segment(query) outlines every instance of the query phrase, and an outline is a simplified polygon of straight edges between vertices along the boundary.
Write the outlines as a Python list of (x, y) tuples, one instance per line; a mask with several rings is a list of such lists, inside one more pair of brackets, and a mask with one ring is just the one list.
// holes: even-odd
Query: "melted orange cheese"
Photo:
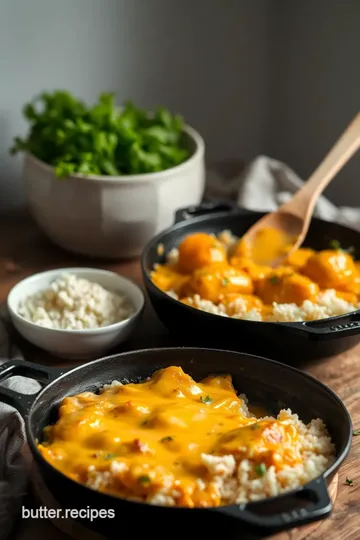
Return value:
[(253, 291), (253, 284), (249, 276), (243, 271), (222, 263), (215, 263), (215, 264), (198, 269), (193, 273), (188, 283), (188, 287), (184, 290), (188, 294), (198, 294), (204, 299), (209, 300), (215, 303), (220, 301), (226, 293), (236, 293), (251, 294)]
[(171, 290), (181, 294), (181, 292), (189, 281), (191, 276), (182, 274), (172, 265), (167, 266), (163, 265), (158, 265), (155, 272), (153, 274), (152, 280), (155, 285), (162, 290), (168, 291)]
[(238, 243), (235, 249), (235, 255), (246, 258), (260, 265), (268, 265), (272, 261), (284, 256), (288, 253), (296, 241), (296, 237), (292, 237), (286, 234), (282, 231), (274, 228), (264, 227), (264, 228), (257, 230), (250, 244), (245, 239), (241, 239)]
[[(262, 419), (259, 423), (255, 416), (244, 415), (243, 403), (234, 390), (230, 376), (214, 376), (197, 383), (179, 367), (172, 366), (155, 372), (151, 378), (144, 382), (110, 387), (98, 395), (88, 392), (65, 398), (59, 407), (59, 418), (56, 424), (45, 428), (45, 441), (38, 445), (41, 454), (56, 468), (77, 482), (87, 483), (91, 475), (99, 474), (100, 481), (97, 489), (114, 495), (145, 500), (169, 486), (179, 494), (176, 505), (189, 507), (200, 506), (216, 506), (222, 504), (201, 458), (202, 454), (223, 455), (232, 454), (236, 460), (250, 459), (256, 476), (257, 466), (267, 467), (273, 465), (277, 470), (287, 465), (295, 465), (300, 458), (286, 449), (289, 442), (294, 441), (297, 435), (295, 427), (285, 420)], [(199, 486), (199, 479), (205, 484)]]
[(300, 306), (305, 300), (316, 301), (316, 297), (319, 292), (319, 288), (317, 284), (313, 282), (308, 278), (295, 272), (291, 268), (272, 271), (265, 279), (258, 281), (256, 288), (256, 293), (268, 306), (274, 302), (281, 303), (294, 303)]
[(265, 259), (271, 258), (275, 251), (287, 250), (289, 246), (278, 231), (265, 229), (260, 231), (253, 248), (257, 250), (258, 263), (254, 262), (253, 253), (241, 239), (231, 248), (212, 235), (204, 233), (197, 233), (187, 236), (178, 247), (179, 259), (177, 264), (169, 264), (157, 265), (151, 273), (151, 279), (163, 291), (175, 291), (181, 302), (191, 306), (195, 295), (199, 295), (201, 299), (210, 301), (214, 304), (225, 306), (226, 314), (230, 316), (234, 314), (234, 300), (241, 301), (241, 305), (246, 306), (245, 312), (257, 310), (265, 320), (272, 313), (273, 303), (302, 305), (306, 299), (316, 304), (319, 294), (329, 289), (334, 289), (338, 297), (354, 305), (360, 301), (360, 262), (354, 261), (350, 254), (340, 248), (323, 250), (318, 252), (309, 248), (300, 248), (289, 255), (281, 267), (274, 269), (264, 263)]

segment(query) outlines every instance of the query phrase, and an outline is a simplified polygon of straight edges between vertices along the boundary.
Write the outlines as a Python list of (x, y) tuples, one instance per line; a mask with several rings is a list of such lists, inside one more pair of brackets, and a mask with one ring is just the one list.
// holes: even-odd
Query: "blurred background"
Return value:
[[(114, 91), (119, 101), (130, 98), (145, 108), (163, 104), (184, 116), (205, 138), (208, 163), (247, 163), (259, 154), (265, 154), (285, 162), (305, 180), (359, 109), (360, 81), (359, 61), (360, 45), (360, 2), (355, 0), (163, 0), (37, 0), (0, 0), (0, 214), (21, 208), (24, 203), (21, 182), (21, 158), (9, 157), (8, 150), (14, 136), (25, 134), (26, 128), (21, 112), (24, 103), (43, 90), (63, 88), (88, 101), (93, 101), (101, 91)], [(325, 193), (334, 202), (341, 205), (360, 206), (360, 159), (357, 155), (344, 169)]]

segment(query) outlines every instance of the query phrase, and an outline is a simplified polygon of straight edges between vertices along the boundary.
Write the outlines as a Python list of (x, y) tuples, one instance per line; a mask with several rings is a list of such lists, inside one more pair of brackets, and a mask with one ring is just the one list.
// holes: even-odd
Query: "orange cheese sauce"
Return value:
[(234, 389), (230, 376), (211, 376), (197, 383), (179, 367), (172, 366), (153, 373), (151, 378), (141, 383), (133, 383), (109, 387), (99, 394), (87, 392), (63, 399), (59, 409), (59, 418), (55, 425), (45, 428), (45, 440), (37, 446), (43, 457), (60, 471), (77, 482), (88, 484), (89, 478), (97, 474), (100, 480), (95, 489), (115, 495), (134, 499), (147, 500), (167, 487), (178, 492), (176, 505), (190, 507), (216, 506), (222, 504), (211, 482), (208, 471), (202, 460), (202, 454), (222, 456), (232, 454), (236, 460), (250, 459), (256, 476), (259, 464), (264, 468), (274, 465), (277, 470), (299, 462), (299, 456), (287, 449), (297, 436), (296, 428), (290, 422), (271, 419), (259, 420), (244, 408), (244, 403)]
[(285, 256), (290, 251), (297, 238), (284, 234), (284, 232), (273, 228), (266, 227), (258, 230), (254, 236), (250, 245), (242, 238), (237, 244), (235, 250), (235, 255), (249, 259), (260, 265), (266, 265), (277, 259), (277, 258)]
[(197, 295), (202, 299), (225, 307), (226, 315), (233, 316), (235, 300), (245, 306), (246, 312), (256, 309), (261, 315), (263, 320), (271, 313), (273, 303), (302, 305), (306, 299), (316, 304), (318, 296), (326, 290), (333, 289), (338, 297), (352, 304), (357, 304), (360, 299), (360, 262), (353, 259), (349, 252), (340, 248), (317, 251), (309, 248), (300, 248), (288, 256), (281, 267), (274, 269), (264, 263), (273, 257), (275, 250), (279, 254), (290, 247), (291, 243), (282, 237), (279, 231), (266, 229), (260, 232), (251, 250), (256, 250), (256, 259), (261, 262), (254, 262), (254, 253), (250, 251), (241, 238), (234, 243), (231, 248), (213, 235), (205, 233), (197, 233), (187, 236), (178, 247), (178, 263), (157, 265), (151, 273), (151, 280), (164, 292), (173, 291), (184, 304), (193, 305), (192, 299)]

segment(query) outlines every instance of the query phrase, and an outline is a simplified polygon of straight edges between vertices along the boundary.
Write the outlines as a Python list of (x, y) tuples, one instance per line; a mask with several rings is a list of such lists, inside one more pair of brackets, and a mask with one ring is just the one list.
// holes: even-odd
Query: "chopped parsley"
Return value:
[(204, 397), (202, 396), (200, 397), (200, 401), (205, 404), (211, 404), (213, 401), (213, 399), (208, 395)]
[(356, 430), (353, 431), (353, 436), (357, 436), (360, 435), (360, 429)]
[(173, 437), (171, 436), (166, 436), (162, 438), (161, 441), (162, 442), (168, 442), (173, 441)]
[(265, 464), (263, 463), (261, 463), (255, 466), (255, 471), (258, 476), (263, 477), (266, 472), (267, 468)]
[(346, 476), (345, 484), (349, 486), (352, 486), (353, 484), (353, 480), (352, 480), (347, 477)]
[(221, 281), (221, 285), (224, 287), (228, 285), (229, 281), (229, 279), (225, 277), (225, 279), (224, 277)]
[(329, 242), (329, 246), (330, 248), (335, 250), (339, 250), (341, 249), (341, 245), (339, 241), (334, 239)]
[(279, 277), (275, 275), (271, 276), (269, 278), (270, 283), (272, 283), (274, 285), (278, 284), (280, 281)]
[(105, 460), (110, 460), (116, 457), (116, 454), (114, 453), (108, 453), (104, 455), (103, 458)]
[(329, 243), (329, 247), (334, 250), (343, 251), (341, 252), (347, 253), (350, 255), (354, 255), (355, 250), (354, 246), (351, 246), (346, 249), (343, 248), (338, 240), (331, 240)]
[(139, 482), (144, 485), (147, 484), (149, 484), (151, 481), (150, 477), (147, 475), (142, 475), (144, 476), (140, 476), (138, 479)]
[(255, 423), (251, 425), (251, 430), (256, 430), (260, 428), (259, 424), (257, 423)]

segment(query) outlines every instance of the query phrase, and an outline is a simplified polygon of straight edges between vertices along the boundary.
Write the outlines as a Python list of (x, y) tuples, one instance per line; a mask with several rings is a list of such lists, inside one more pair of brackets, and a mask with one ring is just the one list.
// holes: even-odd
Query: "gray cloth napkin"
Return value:
[[(240, 172), (229, 178), (225, 178), (218, 170), (209, 170), (207, 174), (207, 184), (206, 195), (208, 199), (213, 200), (220, 199), (225, 200), (229, 199), (236, 201), (238, 205), (252, 210), (263, 211), (272, 211), (285, 202), (303, 185), (303, 181), (285, 164), (265, 156), (259, 156)], [(323, 196), (318, 201), (314, 215), (322, 219), (335, 222), (360, 230), (360, 208), (338, 207)]]
[[(15, 409), (5, 404), (0, 402), (0, 540), (5, 540), (10, 535), (16, 518), (21, 509), (22, 501), (27, 489), (29, 462), (24, 453), (25, 436), (23, 419)], [(12, 359), (21, 359), (22, 355), (12, 342), (10, 326), (5, 313), (0, 313), (0, 364)], [(5, 381), (0, 385), (27, 394), (34, 394), (42, 387), (37, 381), (19, 376), (13, 376)]]
[[(271, 211), (290, 198), (293, 193), (304, 183), (287, 165), (264, 156), (259, 156), (246, 168), (240, 173), (227, 180), (220, 173), (210, 169), (207, 174), (207, 187), (206, 194), (208, 199), (231, 199), (235, 201), (241, 206), (254, 210), (265, 211)], [(14, 518), (20, 509), (27, 488), (28, 470), (28, 464), (23, 451), (25, 441), (24, 426), (20, 415), (12, 408), (0, 402), (0, 540), (6, 539), (12, 528)], [(315, 214), (323, 219), (338, 222), (360, 230), (360, 209), (337, 207), (323, 197), (319, 201)], [(0, 314), (0, 364), (9, 359), (22, 358), (21, 354), (11, 341), (8, 324), (4, 313)], [(21, 377), (14, 377), (1, 384), (24, 393), (31, 394), (37, 392), (41, 386), (35, 381)]]

